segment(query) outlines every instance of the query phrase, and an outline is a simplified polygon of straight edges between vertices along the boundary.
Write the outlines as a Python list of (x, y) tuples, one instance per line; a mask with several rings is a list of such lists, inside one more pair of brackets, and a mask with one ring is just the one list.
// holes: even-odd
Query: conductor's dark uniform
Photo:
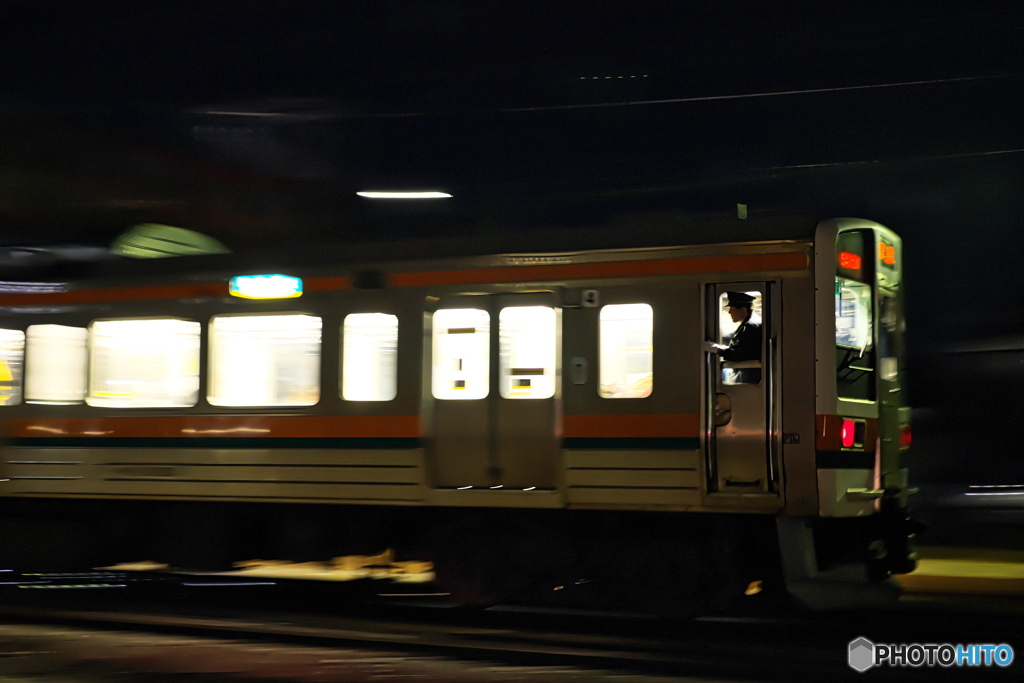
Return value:
[(719, 353), (720, 358), (727, 361), (760, 361), (762, 336), (761, 323), (751, 321), (749, 316), (740, 325), (732, 336), (727, 349), (723, 349)]
[[(728, 306), (739, 309), (744, 307), (747, 311), (747, 315), (731, 337), (727, 348), (721, 350), (717, 353), (722, 360), (733, 362), (748, 361), (760, 361), (762, 357), (762, 326), (760, 320), (752, 320), (753, 297), (741, 292), (727, 292)], [(744, 368), (735, 370), (734, 381), (738, 383), (750, 383), (755, 384), (761, 381), (761, 368)]]

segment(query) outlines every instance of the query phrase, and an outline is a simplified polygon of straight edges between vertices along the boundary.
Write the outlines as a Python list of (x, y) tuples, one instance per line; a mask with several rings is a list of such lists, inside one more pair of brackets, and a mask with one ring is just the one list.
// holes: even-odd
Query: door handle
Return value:
[(731, 400), (727, 394), (716, 392), (715, 396), (714, 405), (713, 422), (714, 426), (719, 427), (723, 426), (729, 423), (731, 419)]

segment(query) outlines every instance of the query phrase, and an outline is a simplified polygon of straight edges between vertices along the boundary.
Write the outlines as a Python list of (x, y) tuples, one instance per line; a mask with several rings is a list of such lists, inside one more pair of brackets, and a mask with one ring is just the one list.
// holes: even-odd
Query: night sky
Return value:
[[(57, 272), (97, 253), (128, 227), (141, 222), (168, 223), (213, 235), (236, 251), (426, 234), (586, 227), (632, 213), (727, 211), (744, 202), (753, 216), (784, 213), (871, 218), (895, 228), (905, 238), (913, 386), (920, 396), (931, 396), (950, 347), (998, 342), (1024, 350), (1024, 316), (1019, 315), (1024, 169), (1024, 5), (1019, 0), (954, 2), (520, 2), (421, 0), (405, 2), (301, 2), (289, 0), (69, 3), (53, 0), (23, 0), (0, 3), (0, 267), (9, 280), (38, 275), (23, 255), (28, 246)], [(356, 189), (443, 188), (456, 196), (446, 208), (388, 223), (386, 230), (366, 235), (367, 210)]]

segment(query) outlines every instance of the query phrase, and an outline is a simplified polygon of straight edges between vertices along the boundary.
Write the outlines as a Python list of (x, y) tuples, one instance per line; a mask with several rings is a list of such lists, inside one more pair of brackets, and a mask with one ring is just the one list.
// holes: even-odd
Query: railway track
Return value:
[[(811, 616), (794, 613), (748, 613), (674, 622), (636, 616), (515, 609), (475, 611), (351, 603), (320, 612), (283, 610), (280, 605), (254, 608), (250, 598), (231, 604), (227, 599), (173, 603), (174, 594), (161, 599), (108, 601), (82, 592), (72, 601), (19, 600), (0, 605), (0, 646), (16, 655), (0, 653), (0, 675), (12, 676), (5, 666), (25, 669), (86, 670), (98, 680), (114, 670), (165, 676), (198, 675), (236, 680), (375, 680), (385, 667), (389, 677), (429, 680), (601, 680), (614, 674), (618, 680), (779, 680), (836, 678), (863, 679), (846, 665), (846, 646), (861, 635), (878, 642), (1005, 642), (1024, 653), (1023, 604), (1017, 601), (915, 595), (887, 613)], [(962, 679), (965, 671), (904, 668), (872, 670), (872, 677), (906, 680)], [(973, 669), (971, 680), (1015, 680), (1022, 666), (1019, 662), (1008, 669)]]

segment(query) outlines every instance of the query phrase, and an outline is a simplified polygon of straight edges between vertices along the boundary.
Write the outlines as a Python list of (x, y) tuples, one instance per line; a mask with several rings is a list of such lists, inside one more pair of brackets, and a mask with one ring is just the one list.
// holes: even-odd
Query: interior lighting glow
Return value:
[(355, 194), (362, 197), (373, 199), (433, 199), (452, 198), (452, 194), (436, 191), (422, 191), (402, 192), (380, 191), (360, 191)]
[(88, 361), (88, 329), (52, 324), (29, 325), (26, 332), (26, 354), (28, 359), (25, 375), (25, 400), (29, 403), (40, 403), (54, 405), (69, 405), (83, 402), (87, 391)]
[(499, 315), (500, 335), (499, 357), (500, 365), (500, 395), (509, 399), (541, 399), (553, 397), (555, 390), (556, 342), (556, 317), (553, 307), (508, 307), (501, 310)]
[(842, 423), (841, 432), (841, 438), (842, 446), (846, 448), (854, 447), (855, 441), (855, 424), (854, 420), (848, 419), (844, 419)]
[(21, 391), (22, 371), (24, 363), (25, 333), (19, 330), (0, 329), (0, 404), (7, 405), (13, 405), (21, 402)]
[(342, 395), (345, 400), (356, 401), (386, 401), (394, 399), (397, 394), (397, 359), (398, 319), (395, 315), (378, 313), (347, 314), (343, 324)]
[(838, 258), (838, 263), (841, 268), (848, 269), (857, 270), (861, 268), (862, 259), (859, 255), (844, 251), (839, 253)]
[(114, 408), (183, 407), (195, 405), (199, 391), (200, 322), (166, 318), (162, 319), (131, 319), (94, 321), (91, 326), (89, 376), (89, 390), (85, 400), (89, 405)]
[(648, 303), (606, 305), (600, 309), (599, 348), (599, 395), (605, 398), (617, 399), (642, 398), (649, 396), (653, 388), (653, 309)]
[(322, 322), (319, 317), (296, 313), (284, 313), (271, 315), (241, 315), (215, 316), (210, 323), (210, 381), (208, 399), (214, 405), (245, 406), (313, 405), (320, 400), (320, 355)]
[(266, 275), (233, 276), (229, 282), (229, 293), (233, 296), (250, 299), (268, 299), (295, 298), (301, 296), (303, 291), (303, 284), (300, 278), (277, 274), (270, 274)]
[(473, 400), (485, 398), (489, 392), (490, 317), (488, 312), (480, 309), (440, 309), (433, 314), (432, 394), (435, 398), (446, 400)]

